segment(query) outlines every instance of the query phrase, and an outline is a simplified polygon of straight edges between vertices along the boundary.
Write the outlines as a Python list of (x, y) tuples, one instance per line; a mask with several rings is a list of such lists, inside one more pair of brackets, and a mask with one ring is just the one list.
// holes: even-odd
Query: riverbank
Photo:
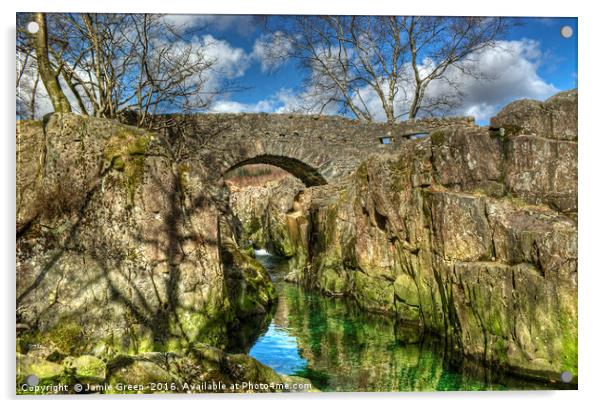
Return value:
[(249, 355), (281, 374), (307, 378), (322, 391), (433, 391), (472, 390), (541, 390), (574, 387), (528, 380), (514, 377), (480, 365), (454, 361), (439, 339), (421, 333), (418, 327), (406, 326), (390, 318), (362, 310), (353, 300), (332, 297), (285, 281), (284, 277), (290, 273), (290, 260), (275, 256), (264, 250), (255, 250), (256, 257), (268, 270), (278, 293), (278, 301), (269, 325), (249, 349)]

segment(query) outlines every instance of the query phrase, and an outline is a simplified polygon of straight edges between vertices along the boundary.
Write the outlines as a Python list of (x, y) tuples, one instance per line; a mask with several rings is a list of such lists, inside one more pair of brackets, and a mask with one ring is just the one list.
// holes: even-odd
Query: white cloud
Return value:
[(274, 33), (261, 35), (255, 42), (252, 53), (253, 58), (254, 58), (260, 62), (262, 72), (272, 72), (281, 66), (286, 60), (292, 48), (292, 43), (290, 39), (285, 36), (282, 32), (278, 31)]
[(465, 116), (472, 116), (476, 119), (481, 121), (485, 121), (495, 115), (499, 110), (498, 104), (493, 105), (485, 103), (479, 103), (477, 104), (473, 104), (469, 106), (464, 107), (463, 111), (459, 112), (460, 115)]
[(234, 48), (226, 40), (219, 40), (210, 35), (205, 35), (191, 44), (196, 44), (201, 50), (203, 54), (207, 58), (213, 62), (212, 71), (229, 79), (231, 79), (243, 76), (245, 72), (250, 66), (251, 60), (250, 56), (241, 48)]
[[(300, 96), (291, 89), (283, 88), (271, 96), (253, 103), (244, 103), (228, 100), (218, 100), (213, 103), (208, 111), (220, 113), (256, 113), (260, 112), (271, 113), (306, 113), (307, 111), (302, 104), (303, 100)], [(333, 114), (336, 112), (330, 112)]]
[[(203, 71), (200, 77), (193, 78), (197, 81), (199, 93), (219, 93), (227, 82), (244, 76), (252, 61), (251, 57), (244, 49), (232, 46), (229, 42), (225, 40), (217, 39), (209, 34), (201, 36), (194, 36), (188, 41), (178, 41), (168, 44), (169, 53), (174, 56), (174, 59), (181, 57), (184, 54), (188, 56), (195, 62), (200, 59), (208, 64), (208, 68)], [(162, 44), (159, 49), (164, 48), (165, 44)]]
[(267, 112), (269, 113), (274, 112), (275, 107), (274, 101), (268, 100), (261, 100), (256, 103), (243, 103), (234, 101), (224, 100), (218, 100), (213, 103), (210, 109), (211, 112), (222, 113), (250, 113)]
[(256, 17), (248, 15), (215, 15), (193, 14), (168, 14), (163, 17), (165, 21), (176, 27), (186, 30), (197, 28), (210, 29), (222, 32), (229, 30), (234, 30), (239, 34), (243, 36), (247, 36), (253, 33), (258, 26)]
[(303, 112), (307, 110), (304, 104), (305, 100), (309, 99), (303, 95), (305, 94), (300, 95), (296, 93), (291, 89), (283, 88), (276, 93), (275, 98), (278, 102), (278, 106), (275, 110), (276, 113), (298, 113)]
[(204, 15), (184, 14), (168, 14), (163, 16), (163, 20), (169, 24), (175, 27), (184, 29), (188, 29), (197, 26), (201, 26), (206, 25), (206, 17), (208, 17)]
[[(461, 79), (461, 90), (464, 94), (462, 105), (455, 113), (462, 114), (474, 114), (477, 120), (486, 120), (495, 113), (504, 105), (516, 99), (529, 98), (543, 100), (560, 91), (554, 85), (545, 81), (537, 72), (541, 62), (542, 53), (539, 42), (525, 39), (518, 41), (499, 41), (497, 47), (485, 50), (477, 54), (474, 59), (480, 70), (491, 80), (480, 80), (463, 75), (456, 68), (448, 74)], [(432, 92), (443, 91), (435, 87)]]
[[(554, 85), (545, 81), (537, 72), (542, 59), (540, 44), (534, 40), (524, 39), (519, 41), (498, 41), (497, 46), (493, 48), (488, 48), (471, 55), (467, 64), (473, 64), (486, 79), (479, 79), (464, 73), (458, 68), (453, 66), (448, 69), (443, 79), (433, 81), (427, 89), (425, 98), (432, 100), (446, 96), (452, 98), (459, 94), (463, 95), (458, 105), (446, 114), (474, 116), (478, 121), (486, 121), (504, 105), (516, 99), (527, 98), (543, 100), (559, 91)], [(379, 98), (373, 88), (364, 85), (352, 98), (358, 105), (361, 98), (376, 121), (385, 121), (386, 117)], [(402, 86), (395, 98), (396, 113), (407, 112), (414, 86), (410, 85)], [(300, 104), (321, 106), (318, 102), (325, 100), (323, 95), (307, 91), (297, 96), (305, 102), (296, 102)], [(421, 63), (420, 69), (424, 76), (433, 67), (433, 61), (426, 60)], [(449, 83), (456, 83), (458, 87), (452, 87)], [(333, 111), (332, 105), (327, 111)], [(388, 88), (383, 86), (384, 91)]]
[(209, 34), (201, 36), (195, 36), (188, 41), (179, 41), (168, 43), (164, 42), (158, 43), (156, 49), (168, 49), (171, 55), (178, 58), (185, 54), (197, 58), (202, 58), (212, 65), (208, 71), (217, 76), (221, 76), (225, 79), (233, 79), (243, 76), (250, 65), (251, 59), (249, 55), (241, 48), (233, 47), (231, 44), (224, 40), (217, 39)]

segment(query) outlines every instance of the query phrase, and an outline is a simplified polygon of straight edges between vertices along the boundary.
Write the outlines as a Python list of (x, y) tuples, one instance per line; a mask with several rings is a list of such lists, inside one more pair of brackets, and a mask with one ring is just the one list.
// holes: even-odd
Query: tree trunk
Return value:
[(50, 98), (55, 112), (62, 113), (71, 112), (71, 107), (69, 102), (61, 88), (58, 80), (58, 76), (53, 69), (49, 59), (47, 34), (46, 17), (44, 13), (34, 13), (34, 20), (39, 24), (39, 29), (34, 38), (34, 45), (36, 53), (39, 74)]

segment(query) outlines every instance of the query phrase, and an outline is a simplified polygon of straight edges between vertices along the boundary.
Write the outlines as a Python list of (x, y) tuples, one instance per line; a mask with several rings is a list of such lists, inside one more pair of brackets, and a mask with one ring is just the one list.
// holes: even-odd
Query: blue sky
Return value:
[[(165, 15), (165, 19), (187, 33), (183, 38), (184, 47), (179, 48), (183, 42), (172, 44), (174, 52), (191, 48), (213, 61), (215, 65), (203, 75), (204, 82), (199, 84), (200, 90), (211, 91), (224, 88), (226, 84), (234, 84), (238, 90), (219, 94), (214, 100), (208, 111), (219, 112), (259, 112), (278, 113), (299, 112), (301, 107), (315, 105), (322, 96), (308, 91), (301, 86), (308, 73), (291, 60), (274, 62), (269, 51), (283, 46), (276, 36), (265, 33), (263, 20), (254, 16), (202, 15)], [(478, 123), (484, 125), (507, 103), (522, 98), (545, 99), (560, 91), (577, 87), (577, 18), (542, 18), (523, 18), (493, 47), (471, 57), (489, 80), (483, 81), (468, 77), (459, 70), (447, 69), (446, 76), (454, 82), (461, 84), (459, 91), (463, 94), (462, 102), (447, 115), (474, 116)], [(385, 120), (385, 115), (380, 100), (374, 91), (367, 86), (358, 90), (375, 120)], [(52, 111), (52, 106), (44, 90), (36, 100), (38, 116)], [(428, 89), (430, 96), (437, 97), (450, 93), (450, 88), (433, 82)], [(408, 101), (395, 99), (396, 112), (407, 111)], [(572, 37), (564, 38), (560, 31), (565, 25), (573, 29)], [(330, 105), (323, 113), (338, 114), (338, 108)], [(422, 67), (428, 70), (428, 62), (424, 61)], [(68, 98), (73, 96), (66, 90)]]
[[(572, 89), (577, 87), (577, 45), (578, 41), (577, 18), (521, 18), (522, 25), (513, 30), (507, 35), (508, 39), (515, 40), (519, 40), (525, 38), (533, 39), (539, 42), (544, 56), (541, 67), (538, 70), (539, 75), (545, 80), (553, 84), (558, 88), (562, 90)], [(560, 35), (560, 31), (563, 26), (568, 26), (572, 28), (573, 32), (573, 36), (568, 39), (564, 38)]]
[[(559, 91), (577, 87), (577, 18), (521, 18), (519, 26), (515, 27), (501, 39), (510, 51), (502, 55), (484, 55), (484, 67), (501, 78), (486, 84), (466, 83), (466, 96), (464, 104), (451, 114), (466, 114), (475, 116), (478, 122), (484, 124), (506, 103), (519, 98), (544, 99)], [(222, 45), (221, 53), (215, 53), (217, 59), (226, 54), (230, 59), (228, 63), (238, 67), (229, 66), (224, 69), (230, 73), (227, 78), (246, 89), (222, 96), (213, 107), (213, 111), (230, 112), (250, 111), (284, 112), (290, 109), (294, 100), (300, 95), (303, 73), (294, 61), (285, 62), (274, 71), (262, 69), (263, 58), (254, 48), (263, 32), (260, 23), (251, 16), (175, 16), (178, 22), (183, 22), (191, 27), (209, 23), (204, 33)], [(561, 36), (560, 31), (563, 26), (571, 26), (574, 35), (568, 39)], [(239, 54), (239, 59), (231, 57)]]

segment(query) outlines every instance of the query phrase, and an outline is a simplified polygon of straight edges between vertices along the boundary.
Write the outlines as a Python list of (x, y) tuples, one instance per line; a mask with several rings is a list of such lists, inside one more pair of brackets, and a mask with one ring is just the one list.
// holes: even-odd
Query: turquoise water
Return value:
[(249, 352), (250, 355), (258, 360), (267, 364), (277, 372), (283, 374), (293, 374), (301, 372), (307, 369), (307, 360), (300, 355), (300, 350), (296, 338), (290, 335), (287, 329), (278, 326), (272, 322), (266, 331), (253, 346)]
[(387, 318), (362, 311), (353, 303), (340, 298), (331, 298), (283, 281), (288, 271), (288, 261), (273, 256), (262, 250), (256, 252), (256, 258), (268, 269), (280, 297), (270, 322), (251, 346), (248, 354), (282, 374), (293, 375), (309, 378), (316, 387), (323, 391), (410, 391), (465, 390), (546, 389), (551, 385), (502, 376), (494, 370), (488, 370), (482, 367), (452, 364), (440, 343), (434, 339), (421, 337), (413, 327), (402, 327)]

